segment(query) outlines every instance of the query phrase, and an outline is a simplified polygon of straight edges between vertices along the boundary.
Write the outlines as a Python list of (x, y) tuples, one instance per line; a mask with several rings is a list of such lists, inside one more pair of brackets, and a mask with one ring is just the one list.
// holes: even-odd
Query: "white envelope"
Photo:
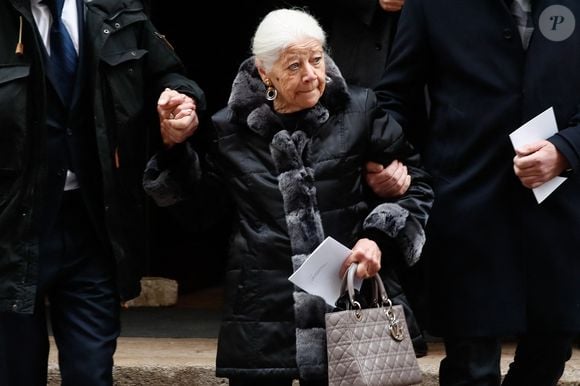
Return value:
[[(340, 291), (342, 280), (339, 275), (342, 264), (352, 251), (348, 248), (331, 237), (327, 237), (310, 255), (304, 262), (289, 278), (290, 281), (308, 293), (320, 296), (331, 306), (335, 306), (335, 303), (341, 294)], [(363, 280), (355, 276), (355, 288), (360, 290)]]
[[(546, 110), (529, 121), (516, 130), (509, 134), (510, 139), (514, 148), (520, 147), (529, 143), (548, 138), (558, 131), (557, 124), (552, 106)], [(532, 189), (538, 203), (540, 203), (554, 191), (559, 186), (567, 179), (564, 177), (557, 176), (538, 187)]]

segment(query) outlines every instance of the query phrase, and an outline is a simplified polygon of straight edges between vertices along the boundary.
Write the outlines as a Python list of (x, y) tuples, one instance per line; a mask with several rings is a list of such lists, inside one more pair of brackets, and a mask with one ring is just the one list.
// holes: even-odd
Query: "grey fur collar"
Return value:
[[(254, 58), (250, 57), (240, 65), (238, 73), (233, 82), (228, 105), (239, 120), (244, 121), (250, 129), (263, 136), (271, 138), (275, 133), (283, 129), (282, 123), (273, 110), (270, 103), (265, 99), (266, 88), (259, 75), (254, 63)], [(326, 72), (328, 79), (324, 94), (318, 104), (307, 112), (303, 121), (305, 126), (303, 130), (308, 131), (319, 126), (328, 120), (329, 115), (344, 110), (350, 99), (346, 83), (338, 68), (330, 57), (325, 56)]]

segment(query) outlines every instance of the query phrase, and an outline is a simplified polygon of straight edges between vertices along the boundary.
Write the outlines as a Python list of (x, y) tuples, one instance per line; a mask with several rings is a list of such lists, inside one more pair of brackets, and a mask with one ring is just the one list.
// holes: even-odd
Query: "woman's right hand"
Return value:
[(344, 261), (340, 271), (340, 277), (343, 277), (351, 263), (358, 263), (357, 271), (356, 273), (357, 277), (365, 279), (373, 276), (378, 273), (381, 267), (381, 251), (377, 244), (372, 240), (365, 238), (363, 238), (358, 240), (354, 247), (352, 248), (352, 252)]

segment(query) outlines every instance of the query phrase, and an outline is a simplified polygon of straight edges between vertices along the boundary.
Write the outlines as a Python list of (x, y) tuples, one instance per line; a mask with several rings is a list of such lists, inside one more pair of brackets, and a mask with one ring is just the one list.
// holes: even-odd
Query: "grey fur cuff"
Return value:
[(394, 203), (383, 203), (375, 208), (367, 217), (362, 225), (365, 230), (378, 230), (395, 241), (403, 255), (408, 266), (411, 266), (418, 262), (424, 244), (426, 240), (424, 230), (420, 223), (412, 216), (410, 216), (408, 211), (399, 205)]
[(293, 272), (295, 272), (304, 262), (309, 256), (308, 254), (301, 254), (299, 255), (294, 255), (291, 257), (293, 268)]
[(300, 290), (293, 293), (295, 305), (295, 309), (299, 311), (295, 313), (295, 319), (296, 327), (305, 329), (314, 328), (325, 328), (325, 314), (332, 311), (333, 308), (329, 305), (326, 302), (322, 297), (304, 292)]
[(296, 358), (300, 374), (300, 378), (307, 380), (317, 380), (324, 379), (327, 369), (326, 336), (326, 332), (324, 328), (316, 328), (304, 329), (296, 328)]
[(179, 156), (173, 157), (169, 162), (164, 158), (170, 158), (165, 155), (167, 154), (157, 153), (147, 163), (143, 177), (142, 183), (146, 194), (150, 196), (159, 207), (168, 207), (186, 199), (190, 194), (191, 186), (201, 178), (201, 171), (198, 154), (187, 144)]

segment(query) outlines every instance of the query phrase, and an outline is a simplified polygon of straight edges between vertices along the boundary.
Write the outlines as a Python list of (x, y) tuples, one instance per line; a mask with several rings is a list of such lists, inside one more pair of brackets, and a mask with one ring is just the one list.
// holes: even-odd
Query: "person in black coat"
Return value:
[(182, 64), (167, 42), (149, 20), (140, 0), (45, 1), (23, 0), (4, 0), (0, 4), (0, 385), (46, 385), (49, 345), (48, 318), (58, 350), (59, 368), (64, 385), (113, 385), (113, 357), (120, 332), (120, 304), (139, 295), (141, 276), (146, 268), (147, 244), (145, 198), (141, 183), (142, 170), (149, 154), (148, 142), (159, 138), (159, 120), (173, 114), (174, 119), (163, 124), (192, 130), (198, 123), (197, 113), (204, 110), (204, 94), (195, 82), (185, 77)]
[[(328, 46), (330, 54), (340, 70), (347, 83), (372, 88), (378, 83), (386, 67), (404, 0), (339, 0), (329, 4), (317, 3), (315, 9), (323, 23), (328, 24), (329, 38)], [(366, 165), (365, 176), (370, 184), (380, 183), (382, 192), (389, 197), (395, 197), (402, 194), (409, 185), (411, 179), (404, 164), (398, 160), (394, 160), (388, 165), (380, 165), (371, 161)], [(399, 277), (411, 306), (420, 324), (424, 323), (426, 304), (424, 263), (421, 261), (412, 267), (402, 267)], [(414, 348), (417, 355), (422, 356), (427, 354), (428, 349), (426, 340), (418, 336), (414, 341)], [(424, 118), (425, 104), (420, 104), (414, 111), (417, 120)]]
[[(389, 63), (381, 81), (375, 89), (380, 106), (395, 117), (420, 149), (427, 169), (434, 177), (435, 201), (428, 226), (424, 256), (429, 266), (430, 332), (444, 338), (446, 354), (440, 365), (440, 385), (499, 385), (501, 377), (499, 363), (502, 337), (517, 337), (517, 351), (502, 385), (556, 385), (570, 356), (573, 338), (580, 330), (580, 239), (576, 234), (580, 226), (580, 208), (577, 203), (580, 186), (578, 171), (580, 163), (580, 28), (580, 3), (574, 0), (503, 1), (407, 0), (402, 12)], [(527, 121), (552, 107), (558, 131), (548, 137), (514, 149), (508, 135)], [(427, 84), (431, 103), (429, 123), (423, 126), (412, 126), (413, 106)], [(568, 178), (540, 204), (531, 191), (557, 176)]]
[(397, 27), (400, 11), (404, 4), (404, 0), (341, 0), (333, 2), (332, 6), (324, 6), (331, 17), (326, 16), (325, 20), (329, 25), (329, 47), (330, 53), (347, 82), (365, 87), (373, 88), (379, 80), (385, 69), (393, 40)]
[[(218, 196), (207, 197), (205, 187), (222, 186), (221, 192), (229, 196), (234, 203), (235, 221), (226, 273), (226, 303), (218, 340), (216, 375), (230, 379), (230, 385), (289, 385), (298, 378), (302, 385), (326, 385), (326, 355), (324, 313), (333, 309), (320, 297), (308, 294), (292, 284), (288, 278), (326, 237), (331, 236), (353, 250), (342, 264), (342, 273), (352, 262), (359, 262), (357, 274), (362, 279), (379, 273), (389, 288), (396, 288), (390, 274), (397, 264), (416, 264), (424, 242), (424, 229), (433, 197), (428, 176), (421, 168), (420, 159), (404, 137), (397, 122), (377, 108), (374, 93), (369, 88), (348, 87), (330, 56), (325, 55), (325, 33), (311, 14), (297, 10), (282, 9), (271, 12), (262, 20), (253, 38), (253, 56), (243, 61), (233, 84), (228, 105), (211, 116), (216, 137), (208, 158), (200, 158), (188, 141), (174, 141), (170, 150), (157, 154), (149, 163), (144, 175), (144, 188), (158, 205), (172, 207), (187, 222), (202, 222), (223, 212), (223, 205), (211, 205)], [(380, 199), (365, 187), (362, 173), (366, 160), (387, 163), (396, 158), (404, 160), (412, 177), (410, 188), (398, 199)]]

